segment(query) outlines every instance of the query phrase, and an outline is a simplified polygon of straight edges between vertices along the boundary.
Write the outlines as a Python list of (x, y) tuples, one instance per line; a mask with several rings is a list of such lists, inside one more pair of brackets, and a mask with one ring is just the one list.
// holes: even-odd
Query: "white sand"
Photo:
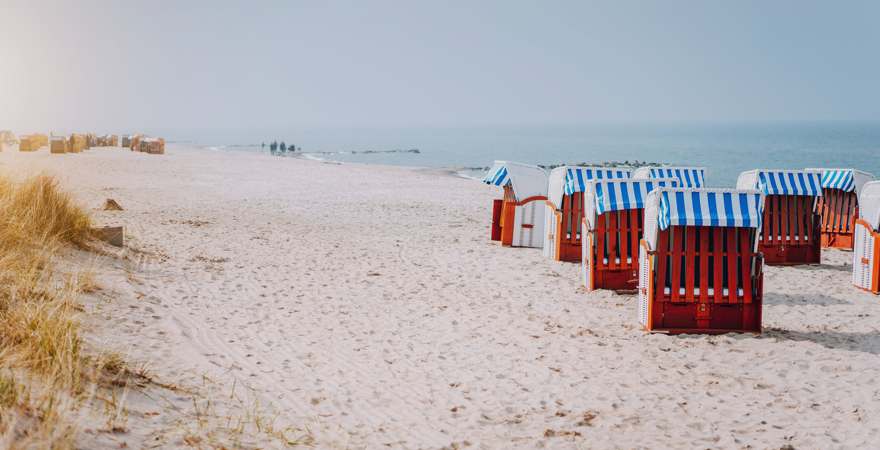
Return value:
[[(88, 206), (96, 209), (110, 196), (125, 207), (125, 212), (94, 212), (101, 223), (126, 225), (130, 246), (147, 254), (129, 277), (118, 264), (102, 263), (99, 280), (109, 299), (87, 304), (97, 337), (149, 365), (160, 380), (202, 387), (207, 376), (219, 402), (234, 384), (253, 388), (266, 404), (279, 408), (284, 420), (310, 428), (320, 448), (435, 448), (471, 445), (477, 448), (625, 448), (648, 447), (701, 448), (870, 448), (880, 434), (880, 299), (850, 287), (850, 252), (827, 251), (821, 267), (766, 268), (765, 280), (764, 335), (678, 336), (646, 335), (638, 327), (635, 296), (582, 292), (576, 265), (546, 261), (537, 250), (499, 248), (487, 238), (493, 188), (433, 171), (317, 162), (240, 153), (187, 149), (171, 145), (166, 156), (152, 156), (120, 150), (92, 150), (76, 155), (1, 153), (0, 172), (52, 172)], [(131, 418), (132, 435), (152, 437), (149, 419)]]

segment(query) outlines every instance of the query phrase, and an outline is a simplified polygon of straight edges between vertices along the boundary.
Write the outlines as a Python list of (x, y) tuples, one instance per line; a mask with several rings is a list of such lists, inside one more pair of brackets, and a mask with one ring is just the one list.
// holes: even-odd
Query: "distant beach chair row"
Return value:
[(541, 248), (544, 256), (559, 261), (579, 262), (584, 286), (589, 290), (602, 289), (639, 292), (639, 321), (650, 331), (717, 333), (735, 331), (760, 332), (763, 285), (762, 265), (786, 265), (820, 263), (821, 247), (854, 248), (854, 285), (878, 294), (880, 288), (880, 181), (871, 181), (872, 175), (853, 169), (753, 170), (740, 173), (735, 189), (706, 189), (704, 167), (649, 167), (634, 169), (563, 166), (547, 172), (540, 167), (498, 160), (482, 181), (503, 188), (504, 197), (493, 202), (492, 238), (506, 246)]
[[(28, 152), (36, 151), (45, 146), (49, 146), (49, 151), (54, 154), (77, 153), (95, 147), (120, 147), (120, 136), (108, 134), (99, 136), (91, 133), (81, 134), (75, 133), (68, 136), (36, 134), (22, 136), (19, 140), (19, 151)], [(156, 138), (139, 135), (124, 135), (121, 140), (121, 145), (132, 150), (152, 154), (165, 154), (165, 141), (161, 138)]]
[(133, 135), (131, 136), (124, 136), (122, 140), (123, 146), (129, 148), (133, 151), (141, 152), (151, 154), (165, 154), (165, 140), (162, 138), (156, 138), (140, 135)]

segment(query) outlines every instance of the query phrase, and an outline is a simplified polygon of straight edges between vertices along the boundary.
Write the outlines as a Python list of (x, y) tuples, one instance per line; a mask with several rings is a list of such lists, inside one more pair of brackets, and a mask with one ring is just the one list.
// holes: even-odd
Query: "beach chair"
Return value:
[(859, 216), (854, 225), (853, 276), (853, 284), (859, 288), (880, 295), (880, 181), (872, 181), (863, 185), (859, 198)]
[(759, 238), (759, 249), (763, 255), (765, 263), (769, 265), (790, 265), (819, 263), (821, 258), (820, 219), (815, 210), (816, 199), (822, 196), (820, 177), (818, 173), (804, 170), (771, 170), (759, 169), (741, 173), (737, 181), (737, 189), (756, 189), (765, 195), (761, 234)]
[(697, 188), (705, 187), (705, 168), (701, 167), (642, 167), (633, 171), (632, 178), (637, 179), (661, 179), (674, 178), (678, 180), (678, 187)]
[(35, 151), (45, 146), (49, 146), (48, 136), (44, 134), (37, 133), (30, 135), (31, 140), (36, 146)]
[(483, 179), (486, 184), (503, 187), (503, 197), (493, 201), (492, 216), (491, 240), (500, 241), (503, 246), (541, 248), (543, 244), (544, 209), (543, 205), (547, 195), (547, 174), (545, 170), (537, 166), (505, 161), (497, 161)]
[(71, 135), (68, 141), (68, 146), (67, 151), (70, 153), (79, 153), (86, 149), (86, 142), (87, 138), (85, 135), (77, 134), (71, 134)]
[(19, 137), (19, 152), (31, 152), (35, 151), (39, 149), (39, 145), (38, 140), (30, 136), (25, 135)]
[(639, 252), (639, 321), (647, 331), (673, 333), (761, 332), (763, 282), (762, 255), (756, 251), (764, 201), (762, 193), (752, 190), (661, 188), (650, 193), (645, 203), (644, 233)]
[(630, 178), (631, 172), (627, 169), (595, 167), (561, 166), (552, 170), (549, 177), (548, 198), (546, 202), (545, 224), (544, 228), (547, 233), (544, 242), (543, 252), (544, 256), (558, 261), (581, 262), (582, 257), (581, 228), (583, 216), (583, 192), (587, 184), (593, 180), (622, 179)]
[(622, 179), (610, 180), (595, 180), (588, 183), (583, 193), (582, 243), (581, 271), (583, 284), (588, 290), (607, 289), (620, 291), (636, 289), (638, 284), (639, 243), (643, 233), (643, 224), (644, 202), (650, 192), (657, 188), (677, 186), (677, 179), (666, 179), (658, 178), (647, 180)]
[(62, 136), (51, 136), (50, 141), (50, 153), (55, 154), (63, 154), (68, 152), (68, 142), (66, 137)]
[(818, 169), (805, 169), (820, 173), (823, 195), (817, 200), (816, 211), (820, 216), (821, 247), (826, 248), (853, 249), (853, 234), (855, 221), (859, 216), (859, 195), (863, 186), (874, 178), (872, 174), (854, 169), (833, 169), (822, 168)]

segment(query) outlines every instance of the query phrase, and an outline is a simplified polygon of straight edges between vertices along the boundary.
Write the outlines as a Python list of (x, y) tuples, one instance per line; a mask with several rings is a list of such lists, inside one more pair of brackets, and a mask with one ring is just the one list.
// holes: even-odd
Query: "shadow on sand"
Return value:
[(829, 306), (851, 304), (852, 302), (843, 299), (820, 294), (807, 296), (808, 295), (787, 295), (775, 293), (764, 293), (763, 305), (808, 305)]
[(876, 355), (880, 354), (880, 333), (858, 333), (831, 331), (795, 331), (776, 328), (765, 328), (761, 337), (775, 338), (781, 341), (803, 341), (812, 342), (823, 346), (827, 348), (862, 352)]

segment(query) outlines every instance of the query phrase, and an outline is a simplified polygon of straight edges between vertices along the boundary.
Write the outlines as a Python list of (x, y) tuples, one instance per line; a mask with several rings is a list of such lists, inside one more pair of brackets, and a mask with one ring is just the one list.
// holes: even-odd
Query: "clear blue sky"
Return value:
[(506, 124), (572, 124), (614, 121), (880, 120), (880, 1), (677, 1), (535, 2), (502, 1), (204, 2), (148, 1), (58, 2), (3, 0), (0, 8), (0, 129), (103, 129), (117, 128), (244, 129), (301, 126), (322, 127), (472, 126)]

